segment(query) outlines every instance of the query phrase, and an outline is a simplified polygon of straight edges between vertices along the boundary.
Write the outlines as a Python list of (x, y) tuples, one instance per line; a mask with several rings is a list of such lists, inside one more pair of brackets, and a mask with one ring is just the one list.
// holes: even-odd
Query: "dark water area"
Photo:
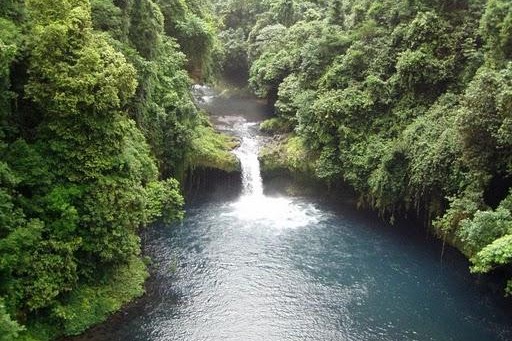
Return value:
[(267, 195), (261, 180), (257, 155), (262, 142), (255, 123), (268, 113), (261, 102), (244, 97), (235, 100), (213, 93), (200, 95), (204, 107), (214, 106), (215, 120), (223, 129), (241, 137), (241, 146), (236, 152), (244, 168), (240, 197), (227, 199), (217, 196), (192, 203), (188, 206), (186, 219), (179, 224), (155, 226), (144, 235), (145, 253), (153, 258), (152, 277), (147, 284), (147, 295), (136, 302), (101, 326), (74, 340), (114, 341), (157, 340), (282, 340), (397, 341), (401, 340), (470, 341), (512, 340), (512, 312), (510, 304), (489, 283), (469, 274), (467, 260), (452, 249), (447, 249), (441, 259), (442, 245), (427, 234), (418, 223), (394, 227), (387, 225), (369, 213), (357, 211), (349, 199), (334, 202), (319, 196), (295, 196), (275, 191)]

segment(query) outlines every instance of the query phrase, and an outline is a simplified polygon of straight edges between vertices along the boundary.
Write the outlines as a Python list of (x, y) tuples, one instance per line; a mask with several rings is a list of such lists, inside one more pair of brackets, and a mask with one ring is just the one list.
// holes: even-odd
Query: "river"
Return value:
[(104, 324), (76, 340), (114, 341), (163, 340), (203, 341), (210, 340), (271, 341), (276, 340), (398, 341), (402, 340), (469, 341), (512, 340), (512, 322), (510, 306), (486, 284), (469, 274), (467, 261), (455, 251), (449, 249), (441, 260), (441, 245), (428, 237), (419, 226), (391, 227), (367, 213), (356, 211), (351, 204), (332, 203), (313, 196), (265, 195), (257, 157), (263, 139), (258, 133), (257, 124), (266, 114), (266, 106), (255, 98), (237, 95), (221, 95), (205, 87), (195, 87), (201, 106), (211, 112), (212, 118), (219, 129), (237, 135), (242, 141), (235, 153), (241, 161), (243, 173), (243, 188), (239, 198), (202, 200), (188, 206), (186, 219), (181, 223), (170, 226), (157, 226), (145, 235), (145, 252), (153, 258), (152, 275), (147, 287), (147, 295)]

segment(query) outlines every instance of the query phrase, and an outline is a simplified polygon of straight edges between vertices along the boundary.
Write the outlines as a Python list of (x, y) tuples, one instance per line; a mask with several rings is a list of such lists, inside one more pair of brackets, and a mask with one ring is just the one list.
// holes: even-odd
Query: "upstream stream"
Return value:
[(467, 261), (455, 251), (447, 250), (441, 260), (441, 246), (414, 223), (404, 227), (390, 227), (366, 212), (357, 212), (351, 204), (331, 203), (318, 197), (296, 197), (283, 194), (270, 196), (265, 194), (257, 157), (262, 142), (257, 125), (267, 114), (265, 105), (253, 97), (221, 95), (203, 86), (194, 88), (200, 105), (211, 113), (212, 119), (219, 129), (238, 136), (242, 143), (235, 152), (241, 161), (243, 176), (241, 196), (233, 200), (218, 196), (189, 205), (186, 218), (182, 223), (169, 226), (157, 226), (145, 235), (145, 251), (153, 260), (153, 275), (147, 286), (147, 295), (104, 324), (76, 340), (116, 341), (155, 340), (204, 341), (208, 340), (267, 341), (307, 340), (366, 341), (435, 340), (475, 341), (512, 340), (512, 311), (500, 294), (487, 283), (469, 274)]

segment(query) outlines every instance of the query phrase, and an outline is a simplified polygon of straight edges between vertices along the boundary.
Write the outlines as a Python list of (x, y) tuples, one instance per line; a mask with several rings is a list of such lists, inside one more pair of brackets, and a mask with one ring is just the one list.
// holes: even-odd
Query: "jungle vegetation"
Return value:
[[(247, 73), (252, 90), (275, 106), (276, 116), (262, 124), (262, 130), (280, 135), (280, 140), (264, 149), (260, 157), (266, 174), (283, 171), (308, 174), (332, 186), (342, 183), (350, 186), (358, 193), (360, 205), (377, 210), (389, 221), (412, 213), (423, 218), (438, 236), (458, 247), (472, 262), (471, 272), (480, 273), (502, 271), (510, 277), (512, 261), (512, 2), (508, 0), (320, 0), (313, 1), (281, 0), (257, 1), (232, 0), (219, 2), (216, 9), (223, 18), (224, 26), (220, 36), (224, 45), (225, 73)], [(512, 295), (512, 279), (505, 290)]]
[(217, 45), (216, 24), (207, 3), (201, 1), (161, 0), (2, 0), (0, 7), (0, 340), (50, 340), (62, 335), (73, 335), (98, 322), (144, 291), (143, 284), (147, 274), (147, 260), (141, 256), (140, 230), (155, 220), (170, 221), (182, 219), (184, 202), (180, 184), (192, 168), (206, 166), (231, 170), (237, 166), (229, 150), (230, 140), (215, 133), (205, 117), (195, 106), (190, 95), (191, 75), (199, 80), (212, 77), (214, 51)]
[[(275, 117), (262, 124), (262, 129), (280, 136), (261, 153), (264, 172), (286, 171), (311, 175), (331, 186), (348, 183), (358, 194), (360, 205), (374, 209), (391, 221), (411, 213), (424, 217), (438, 236), (453, 244), (470, 258), (473, 273), (511, 272), (512, 253), (512, 3), (508, 0), (153, 0), (2, 0), (0, 8), (0, 340), (50, 340), (60, 336), (79, 334), (143, 292), (148, 260), (141, 256), (140, 230), (156, 220), (170, 221), (182, 218), (184, 201), (180, 185), (193, 168), (206, 167), (234, 170), (237, 162), (228, 151), (233, 142), (215, 132), (190, 98), (190, 81), (213, 80), (219, 74), (248, 82), (255, 93), (275, 107)], [(512, 294), (512, 279), (505, 290)]]

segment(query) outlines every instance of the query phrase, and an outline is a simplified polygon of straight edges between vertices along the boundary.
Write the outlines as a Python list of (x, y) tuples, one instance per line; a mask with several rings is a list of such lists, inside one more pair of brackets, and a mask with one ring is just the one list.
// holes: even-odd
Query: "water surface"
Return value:
[[(267, 113), (262, 102), (241, 97), (232, 98), (220, 96), (203, 87), (199, 97), (203, 107), (211, 111), (222, 128), (240, 137), (242, 146), (235, 152), (241, 161), (243, 170), (243, 187), (240, 199), (205, 201), (188, 207), (185, 221), (171, 226), (156, 226), (146, 237), (146, 251), (153, 259), (153, 276), (148, 285), (148, 295), (106, 324), (84, 336), (81, 340), (181, 340), (185, 341), (220, 340), (340, 340), (397, 341), (401, 340), (472, 341), (512, 340), (512, 320), (504, 300), (476, 281), (468, 272), (466, 260), (454, 252), (448, 252), (442, 262), (440, 246), (415, 233), (402, 233), (351, 207), (338, 204), (335, 209), (324, 201), (303, 197), (265, 196), (260, 178), (257, 154), (262, 142), (254, 123)], [(418, 226), (410, 226), (404, 232), (418, 230)]]

